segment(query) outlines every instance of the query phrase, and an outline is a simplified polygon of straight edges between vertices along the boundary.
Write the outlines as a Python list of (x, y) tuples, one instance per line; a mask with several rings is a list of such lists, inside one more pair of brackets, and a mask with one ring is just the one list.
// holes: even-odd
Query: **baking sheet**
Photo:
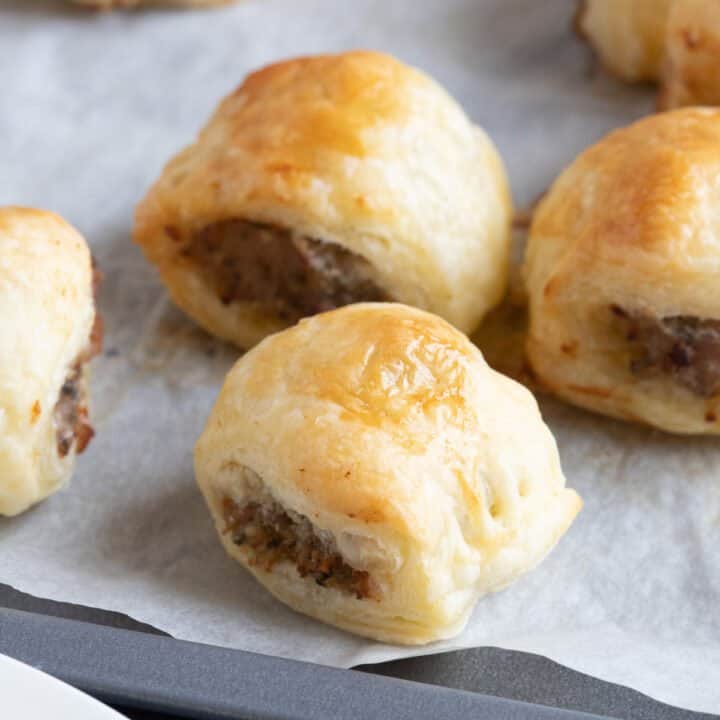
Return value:
[(356, 0), (350, 4), (321, 0), (247, 0), (236, 7), (205, 13), (152, 12), (88, 15), (45, 0), (0, 1), (0, 202), (42, 206), (62, 213), (87, 236), (107, 277), (100, 303), (108, 329), (105, 355), (95, 364), (94, 390), (96, 438), (80, 461), (71, 487), (22, 517), (0, 521), (0, 580), (35, 595), (121, 611), (181, 638), (342, 666), (473, 645), (493, 645), (539, 653), (598, 677), (631, 686), (664, 701), (697, 710), (720, 712), (720, 569), (715, 550), (720, 539), (720, 446), (714, 440), (677, 438), (599, 418), (544, 398), (541, 408), (557, 437), (569, 483), (583, 495), (586, 509), (544, 565), (506, 591), (481, 601), (465, 634), (453, 642), (412, 650), (370, 643), (302, 618), (278, 604), (222, 553), (192, 476), (191, 451), (235, 351), (208, 338), (168, 304), (153, 271), (129, 240), (133, 207), (170, 155), (190, 141), (219, 99), (257, 65), (295, 54), (363, 47), (387, 50), (436, 76), (489, 132), (505, 157), (518, 206), (528, 205), (579, 150), (609, 130), (651, 110), (650, 91), (623, 87), (593, 70), (587, 52), (568, 32), (572, 0)]
[(130, 707), (200, 719), (347, 720), (377, 720), (384, 717), (394, 720), (466, 720), (470, 718), (491, 718), (495, 720), (611, 720), (604, 716), (560, 709), (356, 671), (347, 671), (101, 626), (0, 608), (0, 651), (43, 670), (115, 706)]

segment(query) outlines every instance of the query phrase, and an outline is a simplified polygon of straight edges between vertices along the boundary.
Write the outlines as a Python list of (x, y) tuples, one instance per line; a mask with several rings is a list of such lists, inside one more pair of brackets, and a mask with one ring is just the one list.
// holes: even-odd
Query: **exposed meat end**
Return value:
[(630, 369), (636, 376), (647, 376), (658, 373), (670, 376), (679, 384), (699, 396), (710, 397), (720, 393), (720, 320), (706, 319), (690, 316), (672, 316), (657, 318), (644, 313), (631, 312), (614, 304), (611, 310), (632, 350)]
[(222, 504), (225, 523), (225, 532), (230, 533), (234, 543), (247, 549), (250, 564), (260, 566), (269, 571), (277, 562), (286, 561), (293, 563), (301, 577), (311, 577), (322, 587), (334, 588), (353, 595), (359, 599), (380, 599), (379, 588), (368, 572), (355, 569), (348, 564), (340, 554), (332, 538), (323, 538), (306, 517), (285, 509), (275, 501), (259, 502), (251, 501), (240, 507), (234, 501), (226, 497)]
[[(66, 457), (74, 445), (78, 455), (85, 450), (94, 435), (94, 431), (89, 422), (89, 417), (85, 376), (87, 366), (90, 360), (101, 352), (103, 340), (103, 325), (100, 313), (96, 311), (87, 346), (80, 354), (72, 365), (62, 386), (53, 414), (55, 424), (58, 455), (62, 458)], [(102, 276), (93, 258), (92, 272), (93, 296), (97, 298)]]
[(72, 368), (61, 388), (60, 396), (54, 410), (58, 453), (61, 458), (66, 456), (76, 442), (76, 453), (82, 453), (95, 433), (89, 423), (85, 387), (83, 380), (84, 362), (77, 362)]
[(225, 305), (237, 301), (254, 302), (268, 309), (282, 319), (295, 321), (303, 317), (357, 302), (390, 300), (389, 296), (372, 279), (372, 267), (367, 260), (337, 244), (299, 235), (289, 229), (231, 218), (200, 229), (180, 251), (182, 255), (195, 263), (211, 284)]

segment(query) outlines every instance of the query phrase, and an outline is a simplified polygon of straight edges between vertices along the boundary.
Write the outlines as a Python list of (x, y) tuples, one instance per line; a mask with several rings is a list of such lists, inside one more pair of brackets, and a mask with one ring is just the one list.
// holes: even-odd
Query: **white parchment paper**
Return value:
[[(40, 596), (121, 611), (182, 638), (342, 666), (399, 657), (419, 651), (374, 644), (300, 617), (276, 602), (221, 550), (192, 476), (191, 451), (234, 353), (203, 334), (168, 305), (155, 274), (129, 240), (134, 206), (170, 155), (189, 142), (219, 100), (256, 66), (295, 54), (363, 47), (387, 50), (435, 75), (491, 134), (505, 157), (518, 206), (527, 205), (577, 152), (609, 130), (651, 110), (651, 91), (624, 87), (592, 71), (588, 53), (568, 31), (573, 0), (253, 0), (219, 11), (86, 14), (57, 1), (0, 0), (0, 202), (46, 207), (62, 214), (85, 233), (107, 277), (100, 302), (107, 329), (106, 354), (96, 363), (93, 387), (97, 437), (80, 460), (72, 486), (23, 516), (0, 522), (0, 581)], [(568, 480), (585, 497), (585, 510), (556, 550), (539, 569), (502, 593), (481, 601), (466, 632), (454, 642), (419, 650), (433, 653), (452, 647), (492, 645), (540, 653), (582, 671), (639, 689), (660, 700), (698, 710), (720, 711), (720, 444), (715, 440), (675, 438), (593, 416), (551, 401), (542, 401), (544, 414), (557, 436)]]

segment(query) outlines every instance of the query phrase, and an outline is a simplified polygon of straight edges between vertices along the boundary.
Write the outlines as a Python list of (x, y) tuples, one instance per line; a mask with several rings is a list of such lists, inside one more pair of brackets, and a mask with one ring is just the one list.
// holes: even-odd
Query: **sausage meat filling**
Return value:
[(269, 309), (282, 319), (295, 321), (303, 317), (357, 302), (387, 300), (391, 299), (373, 282), (370, 262), (337, 244), (301, 235), (285, 228), (237, 219), (230, 219), (211, 224), (196, 233), (180, 253), (195, 264), (215, 288), (222, 302), (228, 304), (237, 301), (255, 302)]
[(379, 589), (368, 572), (354, 569), (342, 557), (332, 537), (316, 529), (306, 517), (284, 508), (272, 500), (259, 502), (250, 501), (240, 506), (226, 496), (222, 505), (225, 523), (225, 532), (230, 533), (234, 543), (247, 549), (249, 563), (270, 570), (277, 562), (288, 561), (295, 565), (300, 576), (313, 578), (318, 585), (339, 590), (354, 595), (359, 599), (379, 599)]
[(94, 431), (89, 423), (85, 384), (83, 378), (85, 363), (78, 360), (73, 366), (61, 388), (60, 396), (54, 410), (58, 453), (61, 458), (67, 456), (76, 441), (76, 450), (78, 454), (83, 452), (94, 435)]
[[(75, 443), (78, 455), (85, 450), (94, 435), (94, 431), (89, 422), (89, 417), (87, 397), (86, 369), (90, 360), (101, 352), (103, 340), (103, 325), (101, 315), (96, 311), (87, 348), (78, 357), (71, 367), (61, 388), (58, 400), (54, 408), (53, 417), (56, 429), (57, 453), (62, 458), (66, 457)], [(101, 280), (101, 274), (97, 269), (93, 258), (93, 293), (96, 298)]]
[(611, 309), (633, 351), (630, 366), (631, 372), (638, 376), (647, 376), (658, 372), (670, 376), (680, 385), (701, 397), (710, 397), (720, 393), (720, 320), (708, 319), (681, 315), (658, 318), (642, 313), (633, 313), (613, 304)]

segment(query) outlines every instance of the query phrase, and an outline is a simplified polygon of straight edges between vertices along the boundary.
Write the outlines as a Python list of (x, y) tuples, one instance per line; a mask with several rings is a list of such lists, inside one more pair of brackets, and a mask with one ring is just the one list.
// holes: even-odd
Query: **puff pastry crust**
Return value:
[(663, 69), (660, 108), (668, 108), (696, 105), (720, 105), (720, 2), (716, 0), (674, 0), (668, 22), (666, 41), (666, 59)]
[(531, 228), (524, 269), (529, 295), (530, 325), (527, 349), (532, 368), (546, 386), (560, 396), (580, 406), (615, 417), (643, 422), (674, 433), (720, 433), (720, 223), (717, 209), (720, 205), (720, 110), (688, 108), (652, 116), (610, 134), (583, 153), (560, 175), (538, 208)]
[(479, 350), (462, 334), (437, 316), (401, 304), (356, 304), (303, 320), (298, 325), (268, 338), (243, 357), (230, 372), (194, 453), (196, 474), (226, 550), (278, 598), (298, 611), (349, 631), (383, 641), (417, 645), (460, 633), (478, 596), (505, 587), (544, 558), (572, 522), (582, 503), (574, 491), (566, 489), (555, 442), (529, 390), (488, 368)]
[(659, 80), (663, 62), (667, 19), (673, 0), (582, 0), (576, 22), (577, 28), (596, 50), (604, 65), (617, 76), (629, 82)]
[[(432, 79), (388, 56), (370, 51), (292, 59), (257, 71), (223, 101), (195, 143), (172, 159), (137, 210), (134, 238), (158, 269), (175, 302), (209, 331), (244, 348), (306, 315), (356, 301), (393, 299), (436, 312), (466, 332), (475, 328), (487, 310), (501, 299), (506, 283), (511, 205), (503, 164), (487, 135), (470, 122), (456, 102)], [(273, 306), (273, 292), (283, 293), (284, 307)], [(277, 252), (286, 252), (286, 262), (277, 262)], [(218, 285), (212, 267), (225, 278)]]
[(86, 375), (84, 369), (90, 353), (90, 340), (95, 321), (91, 257), (84, 239), (66, 222), (53, 213), (17, 207), (0, 208), (0, 389), (0, 515), (15, 515), (57, 490), (71, 476), (76, 452), (88, 442), (91, 431), (86, 422)]
[(660, 85), (658, 104), (661, 109), (698, 105), (720, 105), (720, 2), (716, 0), (583, 0), (578, 12), (576, 25), (579, 31), (594, 47), (609, 70), (626, 81), (658, 81)]

